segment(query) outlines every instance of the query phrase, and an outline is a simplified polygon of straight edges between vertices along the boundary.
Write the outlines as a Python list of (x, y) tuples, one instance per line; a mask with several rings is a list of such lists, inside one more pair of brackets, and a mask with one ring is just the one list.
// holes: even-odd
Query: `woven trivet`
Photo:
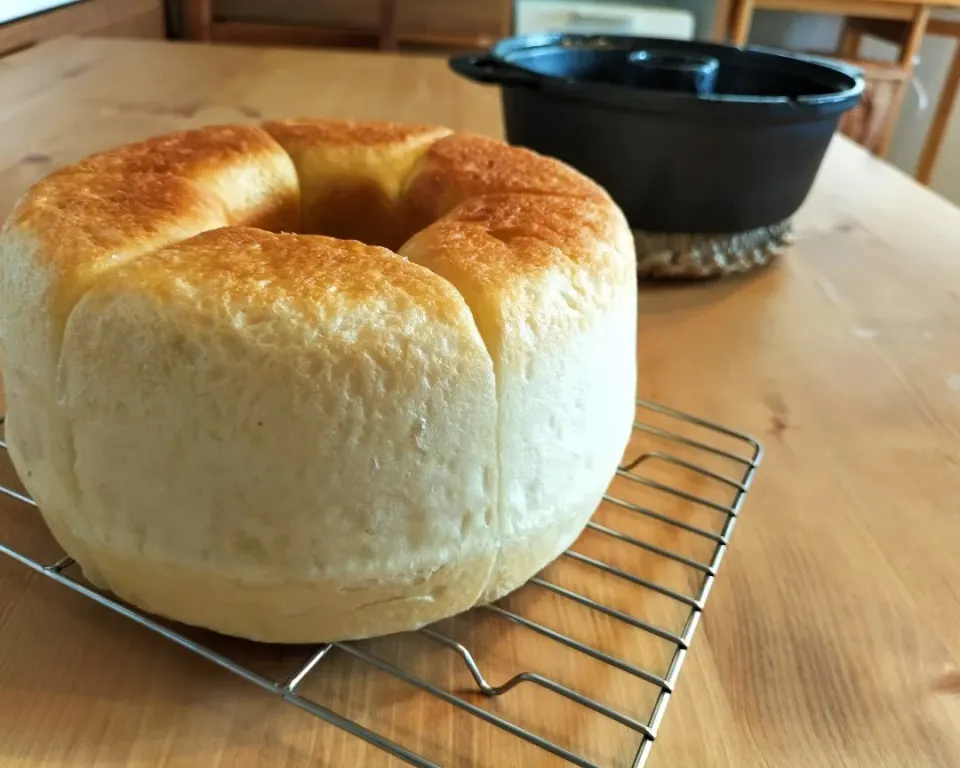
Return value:
[(638, 276), (645, 278), (706, 278), (741, 274), (767, 265), (791, 242), (792, 222), (788, 221), (735, 234), (674, 234), (634, 231), (637, 254)]

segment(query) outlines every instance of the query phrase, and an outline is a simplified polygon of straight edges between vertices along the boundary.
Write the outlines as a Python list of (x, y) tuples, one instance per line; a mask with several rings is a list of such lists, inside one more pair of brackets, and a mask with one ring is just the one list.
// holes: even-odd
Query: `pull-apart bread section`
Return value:
[(573, 543), (595, 510), (623, 452), (632, 423), (636, 383), (636, 293), (634, 252), (626, 250), (630, 234), (619, 210), (609, 202), (525, 194), (474, 197), (409, 241), (400, 252), (450, 281), (464, 295), (492, 358), (496, 373), (498, 402), (499, 500), (501, 535), (498, 563), (484, 593), (484, 600), (494, 600), (519, 586)]
[(595, 200), (614, 205), (606, 192), (596, 183), (559, 161), (479, 135), (458, 133), (437, 141), (420, 158), (409, 180), (401, 202), (403, 213), (409, 228), (409, 236), (441, 218), (462, 202), (486, 194), (531, 194)]
[[(62, 404), (74, 432), (76, 474), (85, 517), (72, 529), (105, 584), (121, 596), (160, 614), (266, 640), (308, 642), (328, 635), (359, 636), (403, 630), (467, 609), (477, 600), (496, 554), (496, 406), (491, 362), (462, 298), (448, 282), (384, 249), (325, 237), (275, 234), (251, 228), (218, 229), (132, 262), (105, 277), (79, 301), (67, 325), (61, 369)], [(103, 377), (103, 359), (109, 360), (110, 377)]]
[[(77, 506), (70, 427), (60, 407), (56, 381), (64, 324), (76, 300), (105, 272), (163, 246), (233, 222), (269, 226), (279, 223), (295, 229), (299, 220), (299, 193), (295, 171), (289, 158), (262, 129), (250, 126), (226, 126), (181, 132), (94, 155), (39, 182), (16, 205), (0, 234), (0, 330), (3, 346), (3, 371), (7, 406), (6, 433), (14, 463), (49, 522), (84, 514)], [(60, 542), (70, 549), (65, 528)]]
[(217, 126), (161, 137), (90, 157), (43, 180), (22, 197), (0, 234), (0, 338), (8, 406), (7, 439), (16, 468), (54, 535), (95, 584), (150, 612), (232, 634), (276, 643), (332, 641), (412, 629), (497, 598), (520, 585), (572, 543), (601, 499), (630, 433), (635, 385), (636, 294), (633, 245), (622, 213), (596, 184), (555, 160), (480, 137), (431, 126), (287, 119), (257, 126)]
[(233, 126), (227, 125), (191, 130), (153, 138), (94, 155), (64, 169), (59, 173), (119, 174), (125, 176), (155, 175), (180, 178), (191, 182), (208, 194), (213, 194), (222, 201), (229, 224), (248, 225), (274, 231), (297, 232), (300, 228), (300, 196), (296, 173), (292, 160), (278, 143), (262, 128), (255, 126)]

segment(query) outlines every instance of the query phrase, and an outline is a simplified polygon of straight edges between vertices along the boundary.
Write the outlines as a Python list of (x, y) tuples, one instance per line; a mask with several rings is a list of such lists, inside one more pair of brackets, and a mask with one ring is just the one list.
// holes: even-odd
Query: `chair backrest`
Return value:
[(840, 125), (841, 132), (874, 153), (881, 153), (890, 127), (888, 121), (895, 119), (897, 108), (901, 101), (902, 91), (908, 87), (910, 75), (903, 68), (893, 64), (859, 61), (848, 61), (863, 71), (866, 86), (860, 104), (844, 116)]

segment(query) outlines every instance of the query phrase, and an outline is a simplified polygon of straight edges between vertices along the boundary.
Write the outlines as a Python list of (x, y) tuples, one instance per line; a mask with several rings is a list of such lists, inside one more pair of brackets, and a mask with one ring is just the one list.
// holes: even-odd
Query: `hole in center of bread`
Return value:
[(321, 235), (342, 239), (359, 241), (369, 245), (381, 246), (396, 251), (414, 232), (406, 225), (396, 200), (391, 199), (381, 186), (371, 179), (340, 180), (326, 186), (314, 196), (304, 198), (301, 233)]

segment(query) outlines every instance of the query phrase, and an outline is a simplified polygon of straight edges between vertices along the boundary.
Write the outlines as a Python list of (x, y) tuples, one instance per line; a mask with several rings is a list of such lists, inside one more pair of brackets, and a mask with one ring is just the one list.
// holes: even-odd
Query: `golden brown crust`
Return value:
[(5, 230), (17, 230), (24, 235), (32, 235), (45, 246), (36, 250), (36, 257), (56, 266), (61, 271), (95, 267), (99, 260), (119, 261), (126, 255), (135, 255), (169, 242), (168, 237), (188, 237), (200, 231), (226, 223), (226, 215), (221, 200), (203, 192), (190, 182), (174, 176), (77, 173), (55, 174), (37, 183), (15, 209), (5, 225)]
[(58, 176), (82, 173), (113, 174), (125, 176), (155, 175), (185, 180), (195, 184), (202, 192), (218, 196), (223, 201), (227, 216), (227, 223), (254, 226), (283, 231), (296, 231), (300, 225), (300, 197), (294, 167), (283, 149), (263, 128), (247, 125), (216, 125), (164, 135), (96, 154), (58, 171)]
[(443, 216), (460, 203), (477, 196), (493, 194), (544, 194), (610, 202), (609, 196), (599, 185), (560, 161), (479, 135), (457, 133), (435, 142), (423, 156), (411, 176), (402, 200), (405, 215), (414, 233)]
[(502, 265), (519, 272), (546, 265), (534, 256), (534, 244), (546, 246), (553, 251), (552, 264), (559, 258), (568, 259), (578, 266), (588, 266), (596, 261), (598, 243), (619, 247), (625, 221), (619, 209), (604, 201), (550, 195), (522, 194), (495, 194), (471, 198), (451, 211), (427, 231), (436, 230), (436, 242), (444, 250), (460, 250), (465, 258), (471, 257), (469, 249), (453, 249), (451, 239), (462, 238), (466, 232), (471, 230), (515, 248), (511, 252), (511, 261)]
[(396, 144), (402, 144), (427, 137), (439, 138), (450, 133), (449, 129), (432, 125), (369, 121), (360, 122), (309, 118), (291, 118), (263, 123), (263, 128), (290, 152), (319, 145), (357, 147), (381, 147)]
[(75, 164), (62, 169), (57, 173), (76, 173), (169, 174), (195, 180), (202, 175), (213, 173), (239, 161), (247, 162), (258, 157), (273, 155), (281, 149), (276, 142), (263, 128), (247, 125), (215, 125), (163, 135), (91, 155)]
[(272, 233), (256, 228), (227, 227), (205, 232), (182, 242), (167, 247), (146, 258), (137, 260), (109, 279), (111, 283), (127, 285), (130, 289), (160, 296), (183, 285), (192, 285), (225, 301), (242, 299), (265, 306), (280, 301), (309, 312), (324, 296), (335, 292), (339, 297), (358, 303), (374, 299), (382, 293), (386, 284), (405, 293), (428, 309), (436, 320), (453, 322), (460, 313), (461, 305), (436, 290), (437, 278), (429, 270), (409, 262), (388, 249), (322, 236)]
[[(583, 299), (592, 309), (610, 304), (609, 284), (633, 283), (635, 270), (630, 232), (620, 210), (605, 202), (547, 195), (505, 194), (472, 198), (411, 238), (401, 249), (401, 255), (432, 270), (453, 283), (467, 299), (481, 332), (489, 346), (502, 332), (494, 329), (505, 305), (503, 297), (511, 294), (520, 286), (549, 274), (569, 281), (567, 300), (570, 310)], [(538, 309), (528, 307), (524, 310), (533, 313)]]

